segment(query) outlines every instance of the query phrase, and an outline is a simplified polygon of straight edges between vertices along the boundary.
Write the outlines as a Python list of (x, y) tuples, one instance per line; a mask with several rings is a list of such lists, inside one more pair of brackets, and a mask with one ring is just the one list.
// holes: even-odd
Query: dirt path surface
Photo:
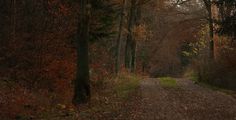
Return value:
[(177, 88), (163, 88), (159, 83), (159, 79), (146, 79), (141, 83), (140, 94), (140, 101), (137, 103), (132, 103), (136, 106), (131, 113), (128, 113), (133, 116), (128, 119), (137, 120), (236, 120), (236, 100), (231, 96), (224, 93), (211, 90), (210, 89), (201, 87), (195, 84), (191, 81), (182, 79), (177, 79)]

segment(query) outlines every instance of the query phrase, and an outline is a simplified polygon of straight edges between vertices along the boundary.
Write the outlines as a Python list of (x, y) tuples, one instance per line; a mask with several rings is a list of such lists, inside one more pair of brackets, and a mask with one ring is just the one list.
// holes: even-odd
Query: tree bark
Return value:
[(134, 40), (132, 41), (131, 50), (131, 68), (130, 68), (132, 73), (134, 73), (136, 68), (136, 41)]
[[(134, 73), (136, 69), (136, 55), (137, 43), (135, 39), (133, 37), (131, 47), (131, 72)], [(139, 4), (138, 6), (136, 2), (135, 4), (135, 8), (134, 23), (137, 27), (138, 26), (140, 25), (141, 13), (141, 7)]]
[(130, 41), (132, 38), (133, 37), (129, 34), (127, 37), (125, 51), (125, 68), (130, 69), (131, 67), (131, 41)]
[(11, 34), (12, 38), (11, 39), (15, 41), (16, 37), (15, 39), (16, 35), (16, 0), (12, 0), (11, 5), (12, 3), (11, 7), (12, 5), (12, 15), (11, 19), (12, 29), (12, 36)]
[(214, 51), (215, 47), (214, 49), (214, 30), (213, 26), (214, 28), (213, 23), (213, 19), (212, 12), (211, 7), (212, 9), (212, 4), (211, 0), (203, 0), (205, 4), (206, 9), (208, 13), (208, 17), (209, 31), (210, 38), (209, 45), (209, 58), (213, 60), (214, 60), (215, 56), (214, 53), (215, 55)]
[(121, 57), (120, 59), (121, 55), (121, 37), (123, 25), (124, 19), (124, 14), (126, 2), (126, 0), (123, 0), (122, 5), (122, 9), (120, 15), (120, 20), (119, 29), (117, 41), (116, 46), (116, 74), (118, 74), (120, 70), (120, 63)]
[(132, 43), (134, 40), (133, 34), (133, 30), (135, 19), (136, 2), (136, 0), (131, 0), (131, 5), (129, 18), (128, 25), (128, 34), (126, 42), (125, 57), (125, 66), (127, 69), (131, 69), (132, 63)]
[(89, 66), (88, 50), (89, 32), (89, 26), (90, 14), (90, 10), (91, 4), (90, 6), (89, 0), (80, 0), (80, 3), (79, 20), (78, 28), (77, 51), (78, 56), (77, 61), (77, 71), (75, 83), (74, 94), (73, 103), (76, 105), (88, 102), (91, 93), (90, 93)]
[(210, 34), (209, 32), (210, 36), (210, 46), (209, 47), (210, 51), (209, 55), (210, 59), (213, 59), (213, 61), (215, 57), (214, 53), (215, 55), (214, 51), (215, 53), (214, 48), (214, 34), (213, 21), (211, 7), (213, 5), (210, 5), (209, 12), (209, 26), (210, 32), (209, 30)]

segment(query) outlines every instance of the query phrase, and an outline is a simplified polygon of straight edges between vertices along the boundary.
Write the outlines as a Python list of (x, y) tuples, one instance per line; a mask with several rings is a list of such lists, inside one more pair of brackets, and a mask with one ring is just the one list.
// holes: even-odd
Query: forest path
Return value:
[(141, 84), (140, 93), (140, 100), (139, 104), (134, 104), (139, 107), (135, 109), (132, 113), (132, 120), (236, 120), (236, 101), (233, 97), (222, 92), (215, 91), (207, 88), (202, 87), (193, 83), (192, 81), (183, 79), (176, 79), (177, 83), (177, 87), (169, 88), (162, 87), (160, 84), (159, 79), (149, 78), (150, 79), (143, 80)]

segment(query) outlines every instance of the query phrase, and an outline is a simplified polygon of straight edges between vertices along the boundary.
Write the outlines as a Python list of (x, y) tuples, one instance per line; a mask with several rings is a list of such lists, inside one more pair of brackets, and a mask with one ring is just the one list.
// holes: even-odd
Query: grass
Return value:
[(198, 77), (197, 73), (193, 70), (187, 70), (184, 75), (184, 77), (189, 78), (187, 79), (191, 80), (195, 82), (198, 82)]
[(172, 88), (176, 88), (177, 87), (177, 83), (175, 79), (170, 77), (164, 77), (160, 78), (160, 85), (163, 87)]
[(122, 74), (124, 75), (121, 74), (118, 78), (119, 79), (116, 79), (114, 90), (118, 96), (119, 97), (123, 98), (127, 98), (129, 95), (131, 93), (139, 87), (141, 78), (135, 75), (126, 75)]

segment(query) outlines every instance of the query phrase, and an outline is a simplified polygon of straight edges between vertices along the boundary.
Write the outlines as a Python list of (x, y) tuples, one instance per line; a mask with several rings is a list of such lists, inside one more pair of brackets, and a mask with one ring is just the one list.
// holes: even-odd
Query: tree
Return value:
[(214, 59), (214, 53), (215, 55), (214, 50), (214, 39), (213, 41), (214, 35), (213, 21), (212, 14), (212, 9), (211, 11), (212, 5), (212, 0), (203, 0), (204, 3), (207, 11), (208, 13), (208, 21), (209, 27), (210, 41), (209, 48), (210, 46), (209, 55), (210, 59)]
[(74, 94), (73, 103), (76, 104), (84, 103), (88, 101), (90, 97), (90, 92), (89, 67), (88, 50), (89, 32), (89, 26), (90, 14), (90, 10), (91, 6), (89, 0), (80, 0), (79, 22), (78, 27), (77, 49), (78, 58), (77, 59), (77, 71), (75, 83)]
[(235, 22), (236, 14), (236, 1), (234, 0), (219, 0), (215, 2), (214, 3), (215, 7), (217, 7), (219, 11), (215, 11), (218, 12), (213, 17), (217, 18), (214, 20), (217, 26), (216, 33), (218, 33), (220, 35), (225, 35), (234, 39), (236, 38), (236, 33), (235, 35), (236, 29), (236, 20)]
[(120, 69), (120, 63), (121, 57), (120, 59), (121, 53), (120, 54), (121, 50), (121, 37), (122, 31), (124, 20), (124, 14), (125, 10), (126, 0), (123, 0), (122, 2), (122, 6), (120, 14), (120, 19), (119, 28), (117, 40), (116, 47), (116, 73), (119, 73)]
[(137, 7), (138, 3), (137, 5), (137, 0), (131, 0), (131, 4), (128, 22), (128, 33), (126, 42), (125, 55), (125, 64), (126, 68), (130, 69), (132, 73), (133, 71), (134, 73), (135, 65), (136, 49), (136, 43), (135, 39), (133, 35), (133, 30), (136, 23)]

